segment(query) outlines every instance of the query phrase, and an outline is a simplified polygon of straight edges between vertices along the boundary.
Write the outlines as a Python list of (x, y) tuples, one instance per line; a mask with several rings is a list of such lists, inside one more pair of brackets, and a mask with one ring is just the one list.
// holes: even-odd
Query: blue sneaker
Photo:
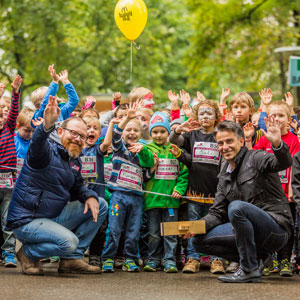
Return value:
[(164, 266), (164, 272), (169, 273), (178, 273), (178, 270), (175, 263), (166, 263)]
[(159, 268), (158, 264), (152, 261), (150, 261), (145, 265), (143, 270), (146, 272), (156, 272)]
[(123, 271), (134, 272), (139, 272), (140, 270), (139, 268), (134, 261), (135, 260), (130, 259), (126, 259), (124, 262), (123, 267), (122, 265), (122, 269)]
[(16, 263), (15, 255), (11, 253), (8, 253), (3, 251), (2, 256), (3, 263), (6, 268), (16, 268), (17, 266), (17, 261)]
[(102, 268), (102, 272), (105, 273), (113, 273), (114, 271), (114, 263), (113, 259), (106, 259), (103, 264)]

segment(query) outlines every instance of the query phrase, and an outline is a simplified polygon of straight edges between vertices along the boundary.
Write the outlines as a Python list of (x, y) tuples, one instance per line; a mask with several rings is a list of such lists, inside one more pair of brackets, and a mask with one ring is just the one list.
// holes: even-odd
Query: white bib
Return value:
[(217, 149), (217, 143), (211, 142), (195, 142), (193, 150), (193, 162), (198, 162), (210, 164), (218, 165), (220, 160), (220, 154), (218, 150)]
[(116, 181), (119, 186), (122, 187), (130, 189), (138, 190), (142, 190), (142, 170), (141, 168), (125, 164), (122, 164)]
[(96, 160), (96, 156), (83, 156), (81, 157), (82, 165), (81, 174), (83, 178), (88, 178), (93, 177), (93, 178), (97, 177)]
[(286, 183), (284, 184), (288, 183), (288, 169), (284, 170), (279, 172), (278, 173), (281, 183)]
[(106, 184), (109, 180), (111, 176), (112, 170), (112, 163), (105, 163), (104, 166), (104, 178)]
[(13, 180), (12, 173), (10, 172), (6, 173), (0, 173), (0, 188), (9, 188), (9, 189), (13, 188)]
[(179, 172), (179, 164), (177, 159), (159, 159), (159, 163), (155, 172), (155, 179), (175, 180), (177, 179)]

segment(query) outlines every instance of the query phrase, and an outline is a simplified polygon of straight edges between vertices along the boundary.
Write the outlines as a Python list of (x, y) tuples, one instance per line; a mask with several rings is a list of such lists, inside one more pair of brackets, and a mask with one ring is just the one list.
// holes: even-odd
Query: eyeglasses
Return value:
[(86, 141), (87, 140), (87, 136), (79, 133), (76, 131), (66, 128), (61, 127), (63, 128), (62, 129), (69, 131), (71, 135), (73, 138), (77, 138), (79, 136), (82, 141)]

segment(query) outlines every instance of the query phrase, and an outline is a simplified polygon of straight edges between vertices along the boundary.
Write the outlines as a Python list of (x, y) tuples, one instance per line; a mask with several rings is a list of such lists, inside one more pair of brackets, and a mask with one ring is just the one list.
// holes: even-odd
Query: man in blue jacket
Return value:
[(87, 129), (84, 121), (80, 118), (72, 118), (65, 120), (57, 132), (61, 140), (61, 144), (54, 141), (49, 137), (60, 114), (55, 97), (50, 96), (44, 115), (44, 123), (35, 130), (24, 165), (21, 171), (10, 203), (7, 220), (7, 226), (23, 244), (17, 255), (24, 273), (30, 275), (40, 275), (44, 273), (39, 266), (39, 260), (46, 257), (59, 256), (60, 260), (58, 271), (62, 273), (100, 273), (100, 268), (88, 265), (82, 258), (85, 251), (91, 242), (107, 214), (107, 205), (104, 199), (98, 197), (96, 193), (85, 186), (80, 172), (81, 166), (79, 156), (86, 140)]

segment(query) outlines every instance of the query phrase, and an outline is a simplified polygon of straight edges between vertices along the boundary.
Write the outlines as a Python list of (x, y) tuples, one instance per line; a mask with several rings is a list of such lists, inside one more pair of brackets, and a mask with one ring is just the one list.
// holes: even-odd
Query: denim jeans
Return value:
[[(146, 211), (147, 215), (148, 225), (149, 230), (148, 249), (148, 260), (159, 264), (162, 257), (163, 261), (163, 264), (170, 263), (176, 264), (176, 259), (175, 255), (177, 244), (177, 236), (165, 236), (162, 238), (160, 234), (160, 222), (174, 222), (178, 221), (178, 209), (173, 208), (174, 216), (170, 216), (169, 210), (166, 208), (154, 208)], [(161, 255), (161, 239), (163, 239), (163, 254), (161, 258)]]
[(197, 235), (194, 240), (194, 245), (198, 252), (202, 251), (208, 254), (221, 256), (229, 260), (239, 262), (243, 270), (249, 272), (257, 269), (259, 265), (258, 261), (265, 258), (272, 253), (279, 250), (284, 247), (288, 240), (288, 233), (267, 213), (256, 206), (246, 202), (237, 200), (230, 203), (228, 207), (228, 215), (230, 222), (217, 226), (204, 235)]
[(1, 219), (1, 227), (2, 229), (4, 242), (1, 248), (1, 249), (7, 253), (15, 254), (16, 240), (12, 231), (7, 231), (5, 230), (7, 217), (7, 213), (13, 190), (14, 189), (10, 189), (2, 188), (4, 189), (0, 189), (0, 199)]
[(124, 252), (125, 258), (130, 258), (136, 260), (138, 259), (138, 249), (139, 233), (141, 225), (143, 210), (143, 196), (128, 192), (120, 191), (113, 191), (110, 203), (108, 229), (106, 235), (106, 241), (102, 256), (102, 260), (110, 259), (114, 259), (116, 255), (120, 238), (122, 231), (123, 225), (125, 225), (125, 235)]
[(71, 202), (67, 204), (59, 216), (53, 219), (41, 218), (36, 219), (14, 230), (15, 236), (22, 242), (24, 251), (27, 257), (33, 261), (37, 261), (43, 258), (54, 256), (58, 256), (62, 258), (71, 259), (77, 259), (81, 258), (93, 239), (107, 214), (107, 203), (103, 198), (99, 198), (99, 213), (97, 222), (94, 222), (90, 210), (85, 214), (83, 214), (85, 204), (78, 201)]
[[(194, 202), (189, 202), (188, 205), (188, 220), (190, 221), (199, 220), (208, 213), (210, 206), (209, 204), (201, 204)], [(200, 256), (199, 252), (195, 250), (194, 243), (193, 245), (194, 238), (192, 238), (188, 240), (187, 251), (187, 259), (192, 258), (199, 261), (200, 260)]]

